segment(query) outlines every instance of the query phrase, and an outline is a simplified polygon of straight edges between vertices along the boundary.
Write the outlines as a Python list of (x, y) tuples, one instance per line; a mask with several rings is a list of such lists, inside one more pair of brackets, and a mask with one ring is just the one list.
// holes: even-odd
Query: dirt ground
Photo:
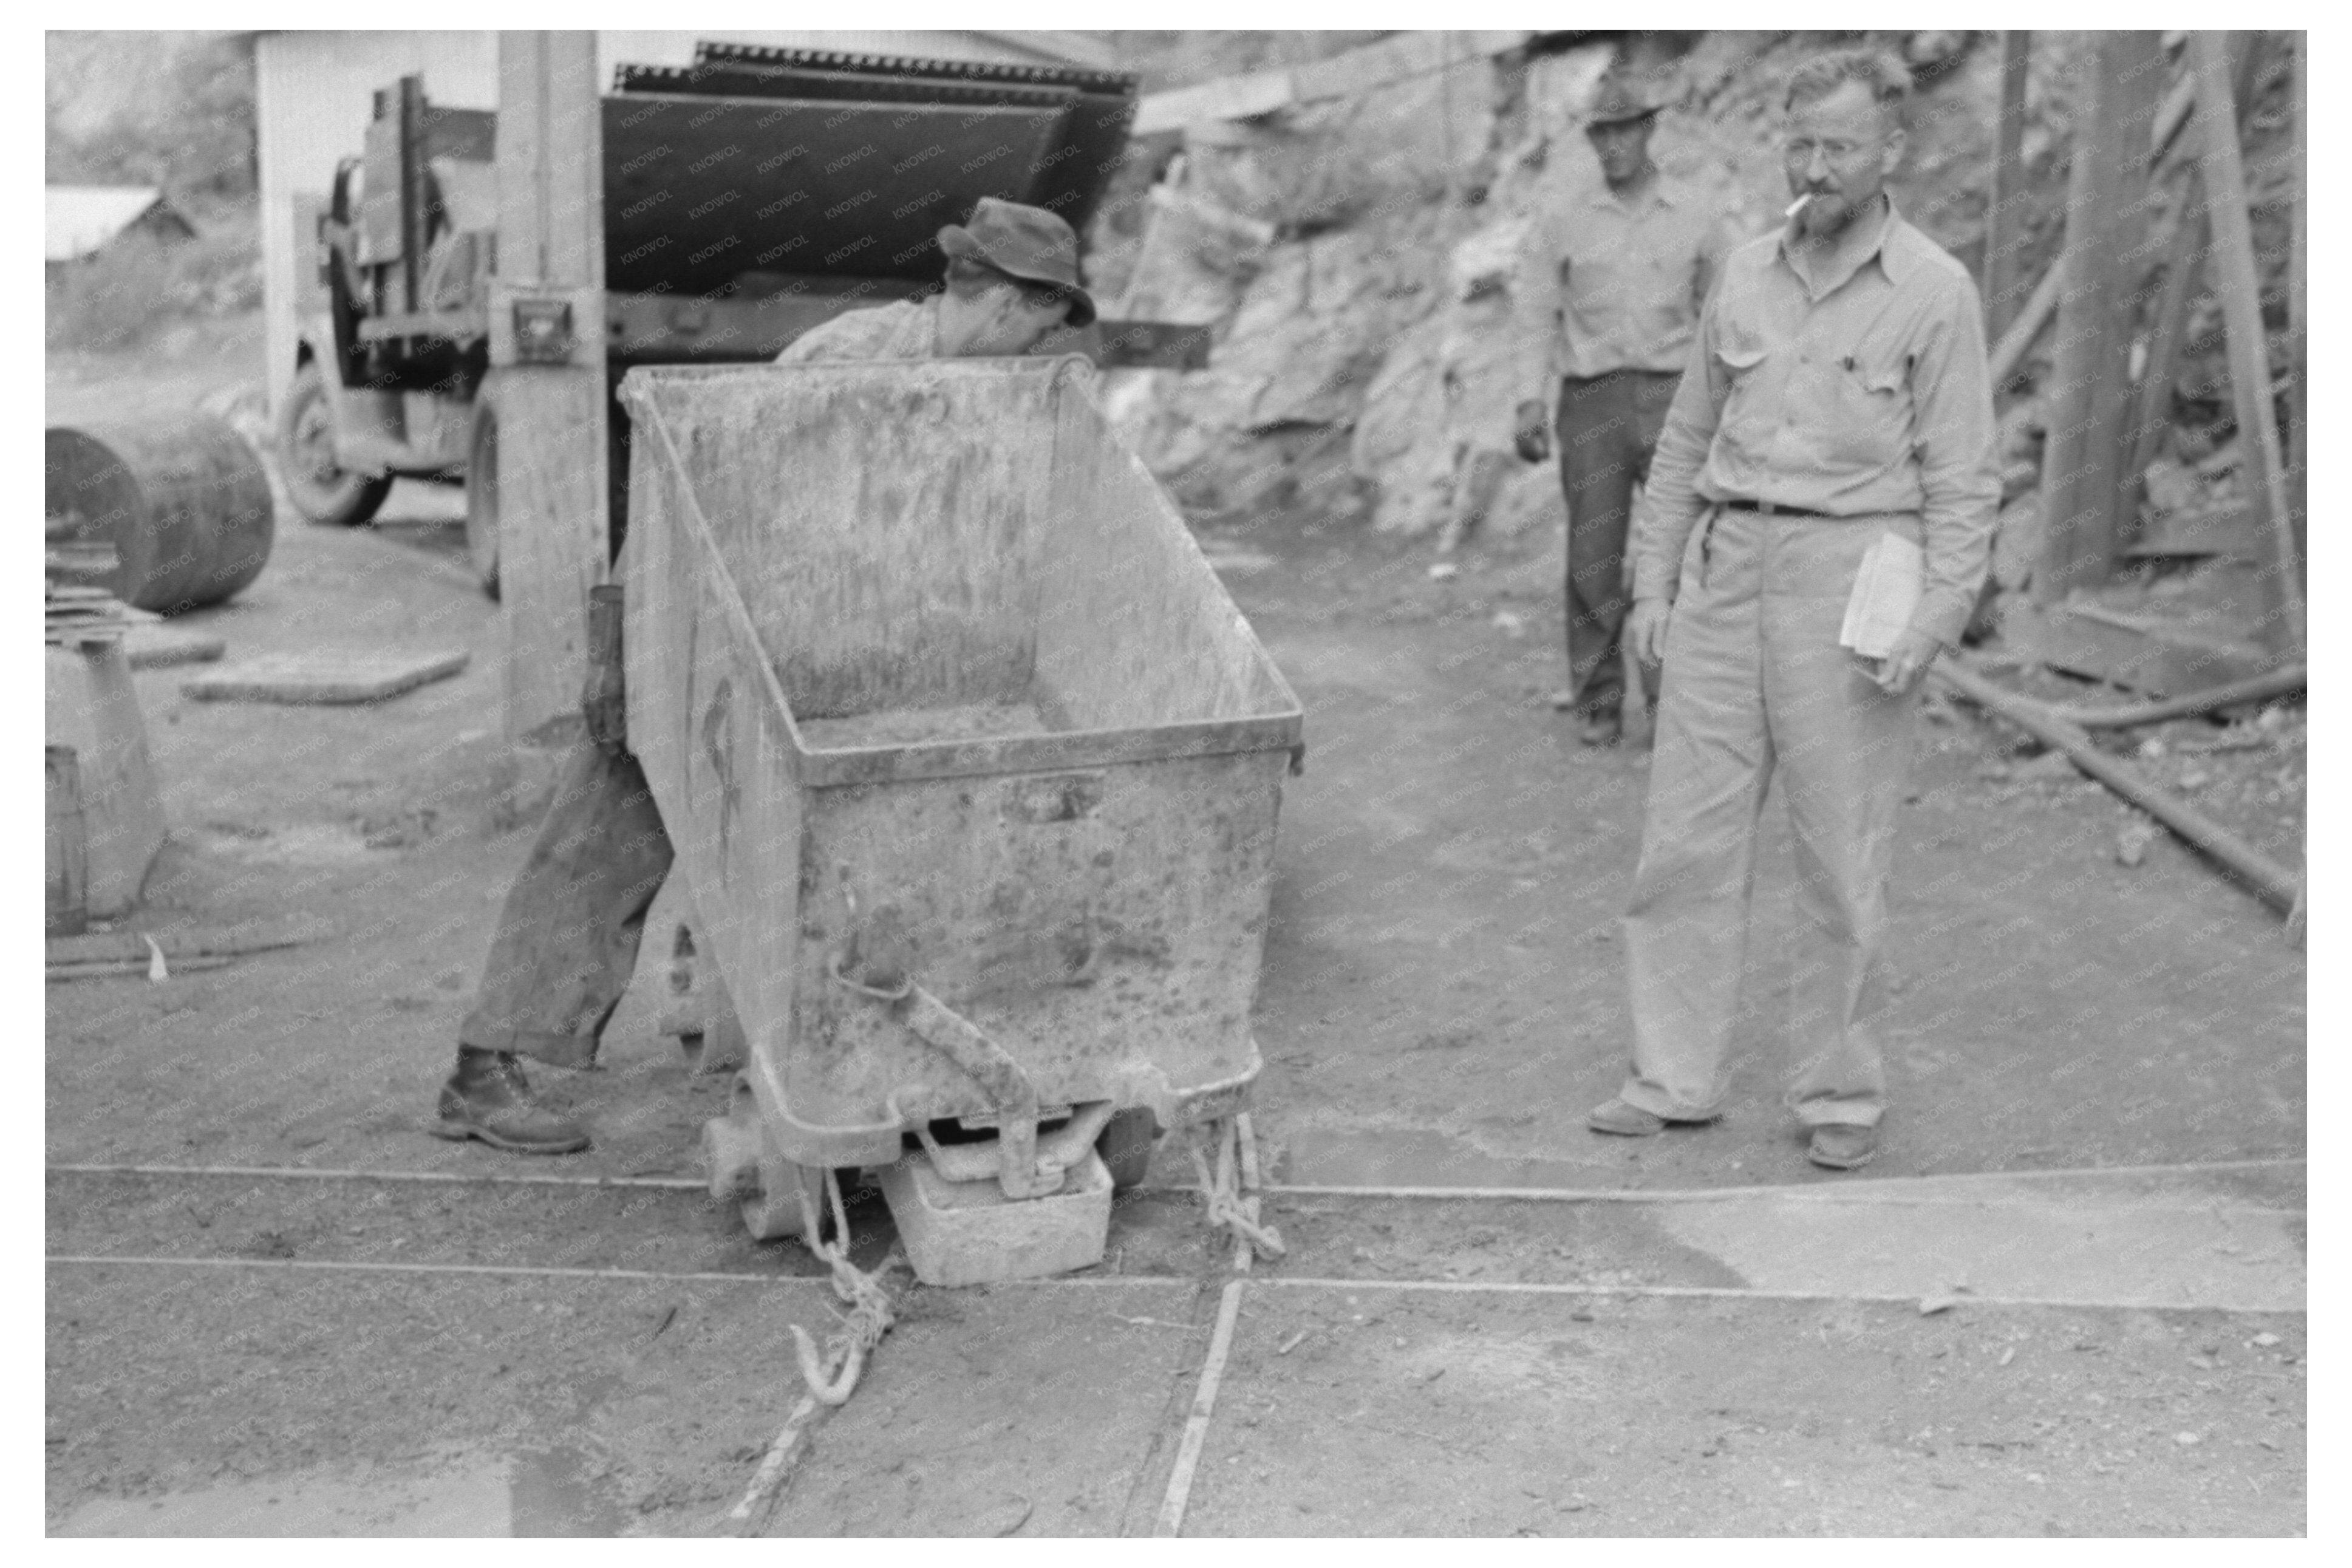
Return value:
[[(537, 1187), (56, 1170), (71, 1165), (678, 1179), (698, 1175), (698, 1130), (726, 1096), (653, 1032), (660, 963), (652, 942), (594, 1073), (541, 1076), (597, 1138), (576, 1160), (521, 1163), (421, 1131), (529, 826), (501, 806), (497, 612), (461, 572), (455, 492), (404, 484), (374, 529), (330, 533), (283, 514), (270, 567), (236, 603), (193, 616), (242, 656), (312, 647), (465, 649), (464, 673), (371, 710), (192, 702), (175, 668), (136, 677), (173, 832), (135, 928), (159, 931), (266, 916), (315, 919), (314, 940), (208, 971), (54, 984), (47, 989), (47, 1522), (58, 1533), (717, 1533), (798, 1391), (784, 1322), (822, 1323), (827, 1298), (798, 1245), (751, 1243), (730, 1213), (682, 1186)], [(1423, 1200), (1273, 1192), (1294, 1255), (1252, 1275), (1185, 1521), (1187, 1534), (2294, 1534), (2304, 1530), (2304, 1317), (2194, 1289), (2160, 1310), (2119, 1288), (1996, 1291), (1923, 1313), (1901, 1287), (1759, 1285), (1769, 1271), (1664, 1205)], [(1289, 1187), (1507, 1187), (1662, 1193), (1825, 1187), (1778, 1104), (1790, 863), (1771, 803), (1740, 1061), (1728, 1118), (1711, 1131), (1623, 1142), (1587, 1133), (1580, 1114), (1616, 1088), (1627, 1030), (1616, 918), (1637, 849), (1644, 754), (1580, 749), (1544, 696), (1559, 683), (1558, 541), (1471, 545), (1450, 582), (1429, 577), (1427, 548), (1286, 520), (1201, 525), (1204, 545), (1307, 708), (1307, 771), (1287, 787), (1256, 1035), (1265, 1059), (1255, 1115), (1273, 1182)], [(1870, 1194), (1918, 1194), (1914, 1178), (2238, 1163), (2249, 1175), (2152, 1197), (2052, 1181), (2063, 1214), (2223, 1212), (2245, 1221), (2212, 1247), (2270, 1278), (2301, 1278), (2305, 958), (2255, 900), (2160, 834), (2135, 867), (2116, 856), (2128, 813), (1968, 710), (1931, 702), (1898, 855), (1887, 1133)], [(776, 1534), (1149, 1534), (1175, 1460), (1227, 1268), (1166, 1149), (1150, 1189), (1118, 1206), (1105, 1267), (1063, 1283), (913, 1294), (856, 1400), (827, 1422), (758, 1529)], [(2305, 752), (2299, 705), (2263, 723), (2171, 725), (2147, 763), (2290, 860), (2299, 852)], [(162, 363), (52, 366), (51, 422), (178, 405), (259, 379), (257, 338), (227, 331)], [(887, 1248), (887, 1214), (870, 1198), (854, 1215), (866, 1261)]]

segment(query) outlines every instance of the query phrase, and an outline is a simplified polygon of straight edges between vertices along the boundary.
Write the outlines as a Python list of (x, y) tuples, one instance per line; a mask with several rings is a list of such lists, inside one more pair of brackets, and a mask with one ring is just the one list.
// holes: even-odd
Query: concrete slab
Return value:
[(2244, 1311), (2301, 1312), (2306, 1305), (2305, 1229), (2302, 1213), (2237, 1205), (2190, 1207), (2138, 1203), (2016, 1202), (1996, 1198), (1902, 1202), (1807, 1196), (1761, 1196), (1659, 1206), (1655, 1220), (1675, 1240), (1717, 1256), (1752, 1289), (1840, 1296), (1948, 1299), (1959, 1292), (2013, 1300), (2161, 1308), (2197, 1306)]
[(2304, 1529), (2302, 1321), (2041, 1309), (1977, 1310), (1927, 1318), (1898, 1305), (1431, 1295), (1250, 1283), (1186, 1520), (1185, 1535), (2291, 1535)]

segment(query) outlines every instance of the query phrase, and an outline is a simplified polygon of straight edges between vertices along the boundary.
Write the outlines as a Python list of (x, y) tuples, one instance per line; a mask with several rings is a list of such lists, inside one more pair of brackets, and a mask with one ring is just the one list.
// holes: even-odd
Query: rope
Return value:
[[(1205, 1221), (1212, 1229), (1225, 1228), (1261, 1258), (1271, 1259), (1283, 1256), (1286, 1249), (1276, 1227), (1258, 1223), (1244, 1208), (1238, 1195), (1234, 1167), (1239, 1131), (1234, 1119), (1222, 1118), (1212, 1123), (1209, 1132), (1195, 1127), (1188, 1152), (1199, 1180), (1205, 1208)], [(1218, 1142), (1214, 1174), (1204, 1142), (1213, 1137)]]
[(818, 1205), (804, 1184), (800, 1193), (804, 1240), (812, 1253), (830, 1267), (835, 1295), (850, 1309), (820, 1356), (814, 1336), (796, 1323), (790, 1325), (800, 1369), (812, 1397), (826, 1406), (845, 1405), (859, 1381), (866, 1357), (896, 1322), (892, 1299), (881, 1282), (898, 1260), (896, 1249), (872, 1275), (856, 1268), (848, 1257), (849, 1228), (836, 1175), (828, 1168), (823, 1180), (835, 1226), (833, 1239), (824, 1237)]

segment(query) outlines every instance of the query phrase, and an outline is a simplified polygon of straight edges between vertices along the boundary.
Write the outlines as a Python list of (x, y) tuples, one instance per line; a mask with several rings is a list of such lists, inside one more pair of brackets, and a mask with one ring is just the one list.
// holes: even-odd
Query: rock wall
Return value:
[[(1246, 123), (1198, 126), (1139, 145), (1139, 172), (1159, 181), (1145, 201), (1141, 178), (1093, 237), (1108, 300), (1122, 313), (1214, 323), (1214, 348), (1205, 374), (1117, 373), (1107, 387), (1114, 419), (1194, 513), (1237, 519), (1295, 507), (1382, 530), (1452, 538), (1476, 525), (1506, 536), (1564, 521), (1553, 466), (1522, 464), (1510, 450), (1512, 405), (1526, 395), (1513, 258), (1536, 215), (1590, 191), (1599, 175), (1581, 128), (1595, 86), (1621, 46), (1592, 42), (1558, 52), (1472, 57), (1352, 99), (1303, 107)], [(1699, 35), (1627, 35), (1640, 65), (1673, 84), (1652, 149), (1658, 164), (1748, 236), (1769, 231), (1787, 201), (1773, 134), (1788, 70), (1831, 39), (1815, 34), (1717, 31)], [(1892, 188), (1904, 214), (1972, 268), (1982, 256), (2000, 61), (1996, 35), (1942, 32), (1876, 35), (1912, 64), (1916, 83), (1906, 157)], [(2030, 286), (2062, 246), (2068, 121), (2084, 48), (2074, 34), (2036, 33), (2028, 96), (2024, 277)], [(2170, 411), (2175, 422), (2149, 497), (2154, 510), (2179, 505), (2171, 479), (2184, 462), (2227, 489), (2230, 414), (2217, 304), (2208, 293), (2196, 310)], [(2270, 58), (2247, 148), (2271, 326), (2284, 330), (2289, 174), (2284, 37), (2263, 36)], [(2047, 333), (2002, 421), (2007, 496), (1995, 576), (2004, 589), (2028, 582), (2039, 536), (2036, 472), (2043, 437), (2032, 384), (2046, 370)], [(2179, 191), (2179, 156), (2152, 195), (2149, 298)]]

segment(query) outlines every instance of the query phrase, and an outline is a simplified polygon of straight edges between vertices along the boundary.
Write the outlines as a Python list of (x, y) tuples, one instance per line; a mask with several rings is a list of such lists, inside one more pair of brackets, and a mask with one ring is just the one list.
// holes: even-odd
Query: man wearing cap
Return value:
[[(582, 700), (588, 739), (572, 750), (526, 863), (507, 899), (474, 1005), (459, 1026), (457, 1067), (441, 1089), (434, 1133), (453, 1140), (478, 1139), (511, 1152), (565, 1153), (588, 1147), (586, 1130), (537, 1100), (518, 1058), (572, 1068), (593, 1066), (602, 1033), (634, 973), (646, 915), (671, 865), (673, 849), (637, 761), (626, 749), (619, 633), (622, 588), (610, 584), (591, 590), (589, 674)], [(938, 236), (948, 258), (944, 290), (925, 299), (846, 312), (804, 333), (779, 354), (777, 363), (1022, 355), (1056, 327), (1092, 322), (1095, 305), (1078, 280), (1076, 236), (1057, 215), (1031, 206), (982, 197), (968, 226), (947, 225)]]
[[(1623, 925), (1633, 1026), (1633, 1068), (1617, 1096), (1590, 1114), (1594, 1131), (1637, 1137), (1718, 1116), (1745, 955), (1757, 825), (1768, 783), (1777, 772), (1791, 825), (1800, 884), (1786, 1102), (1807, 1132), (1813, 1163), (1851, 1170), (1874, 1157), (1885, 1093), (1874, 1030), (1893, 841), (1908, 772), (1914, 693), (1937, 654), (1958, 639), (1985, 575), (2000, 489), (1980, 302), (1967, 270), (1895, 213), (1884, 186), (1902, 158), (1908, 71), (1885, 52), (1853, 48), (1808, 60), (1787, 83), (1781, 150), (1792, 203), (1783, 228), (1735, 249), (1706, 309), (1653, 463), (1626, 635), (1641, 658), (1664, 666), (1641, 855)], [(1864, 553), (1891, 533), (1923, 548), (1916, 606), (1886, 658), (1868, 661), (1841, 647), (1842, 625)]]
[[(1517, 405), (1515, 447), (1528, 462), (1549, 455), (1554, 424), (1570, 520), (1566, 599), (1569, 686), (1554, 701), (1578, 714), (1580, 739), (1589, 745), (1617, 742), (1625, 691), (1619, 634), (1627, 611), (1624, 557), (1633, 485), (1644, 472), (1687, 354), (1696, 320), (1729, 237), (1696, 199), (1664, 179), (1647, 151), (1659, 105), (1652, 93), (1619, 73), (1604, 78), (1585, 129), (1604, 176), (1601, 187), (1538, 224), (1522, 255), (1517, 299), (1525, 355), (1521, 383), (1534, 393)], [(1548, 421), (1546, 401), (1555, 387), (1558, 396)]]

